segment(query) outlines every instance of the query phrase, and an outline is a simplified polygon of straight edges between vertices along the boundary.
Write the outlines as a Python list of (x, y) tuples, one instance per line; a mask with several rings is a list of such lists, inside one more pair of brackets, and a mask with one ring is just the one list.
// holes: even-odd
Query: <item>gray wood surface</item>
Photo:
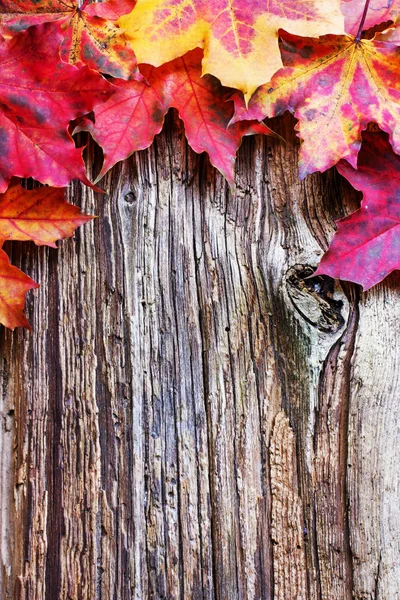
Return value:
[(356, 207), (357, 197), (334, 171), (297, 180), (297, 146), (291, 118), (273, 120), (271, 126), (287, 139), (286, 144), (271, 138), (247, 139), (239, 153), (236, 197), (204, 156), (196, 156), (187, 146), (179, 119), (169, 116), (166, 128), (151, 148), (114, 167), (104, 181), (104, 197), (76, 183), (70, 190), (70, 200), (100, 218), (80, 229), (73, 240), (61, 242), (58, 251), (19, 244), (8, 247), (13, 261), (43, 286), (28, 297), (27, 310), (34, 332), (0, 330), (0, 521), (1, 543), (0, 598), (10, 600), (395, 600), (400, 598), (399, 323), (399, 277), (395, 274), (371, 292), (324, 278), (308, 278), (333, 234), (334, 220)]

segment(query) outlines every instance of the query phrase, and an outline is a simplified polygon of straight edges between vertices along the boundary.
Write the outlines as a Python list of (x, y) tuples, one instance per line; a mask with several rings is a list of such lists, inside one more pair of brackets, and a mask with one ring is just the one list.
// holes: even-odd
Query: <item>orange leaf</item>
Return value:
[(30, 328), (29, 323), (23, 313), (26, 292), (33, 288), (38, 288), (39, 285), (17, 268), (10, 265), (9, 259), (4, 250), (0, 249), (0, 323), (13, 330), (16, 327), (20, 326)]
[(118, 22), (127, 31), (139, 63), (147, 63), (157, 66), (181, 56), (196, 47), (204, 48), (203, 72), (217, 76), (224, 85), (242, 90), (248, 100), (257, 87), (269, 80), (282, 65), (278, 45), (278, 29), (283, 28), (295, 34), (317, 36), (329, 32), (339, 34), (344, 33), (344, 18), (340, 11), (339, 0), (252, 0), (144, 0), (138, 0), (132, 12), (120, 18)]
[(18, 269), (10, 265), (8, 257), (1, 247), (5, 240), (32, 240), (38, 245), (47, 245), (55, 248), (55, 240), (72, 236), (76, 227), (86, 222), (93, 217), (81, 214), (78, 208), (64, 201), (64, 190), (43, 187), (32, 191), (24, 190), (19, 184), (13, 181), (6, 193), (0, 195), (0, 323), (12, 329), (18, 326), (31, 327), (23, 314), (24, 299), (26, 291), (35, 287), (40, 287), (36, 283)]
[(13, 183), (5, 193), (0, 195), (0, 240), (32, 240), (38, 245), (45, 245), (56, 247), (55, 242), (56, 240), (72, 236), (76, 228), (94, 217), (80, 213), (79, 208), (66, 202), (64, 198), (64, 190), (47, 187), (42, 187), (32, 191), (28, 191), (21, 187), (19, 183)]

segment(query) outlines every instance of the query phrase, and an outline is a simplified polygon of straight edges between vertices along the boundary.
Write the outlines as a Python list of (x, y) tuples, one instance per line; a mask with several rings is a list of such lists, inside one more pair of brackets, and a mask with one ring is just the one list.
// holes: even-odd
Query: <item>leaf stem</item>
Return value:
[(366, 1), (360, 23), (356, 38), (356, 42), (359, 42), (361, 38), (361, 33), (362, 35), (363, 28), (367, 14), (370, 2), (370, 0), (366, 0)]
[[(81, 7), (80, 8), (81, 11), (84, 10), (90, 1), (91, 0), (84, 0), (84, 1)], [(369, 4), (369, 0), (368, 0), (368, 2)]]

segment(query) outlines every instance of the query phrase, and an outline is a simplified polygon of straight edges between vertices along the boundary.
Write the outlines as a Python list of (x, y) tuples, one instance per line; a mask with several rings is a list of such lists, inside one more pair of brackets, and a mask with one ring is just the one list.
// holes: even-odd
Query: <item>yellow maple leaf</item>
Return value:
[(139, 63), (147, 63), (157, 66), (181, 56), (195, 47), (204, 48), (203, 74), (209, 73), (219, 78), (224, 85), (242, 90), (247, 101), (260, 85), (270, 80), (273, 75), (282, 65), (278, 43), (278, 30), (282, 28), (297, 35), (319, 36), (327, 33), (344, 34), (344, 18), (340, 11), (340, 0), (218, 0), (138, 0), (132, 12), (119, 18), (118, 24), (126, 30)]

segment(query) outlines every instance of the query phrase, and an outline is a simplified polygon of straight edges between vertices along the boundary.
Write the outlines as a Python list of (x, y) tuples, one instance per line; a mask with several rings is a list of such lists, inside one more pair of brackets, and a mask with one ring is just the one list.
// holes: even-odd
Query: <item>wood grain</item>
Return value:
[[(356, 197), (333, 171), (297, 180), (297, 143), (289, 116), (270, 123), (287, 141), (286, 145), (274, 138), (246, 140), (238, 156), (236, 197), (204, 156), (196, 156), (187, 146), (177, 115), (170, 115), (165, 129), (150, 149), (136, 154), (106, 175), (103, 196), (76, 184), (69, 189), (70, 200), (99, 217), (55, 250), (23, 245), (8, 246), (13, 262), (42, 284), (29, 298), (27, 310), (34, 332), (0, 330), (0, 464), (1, 598), (13, 600), (332, 600), (397, 600), (400, 565), (398, 558), (400, 533), (398, 437), (399, 357), (399, 280), (396, 275), (365, 295), (356, 287), (310, 276), (334, 231), (334, 220), (356, 207)], [(99, 169), (99, 155), (88, 157)]]

